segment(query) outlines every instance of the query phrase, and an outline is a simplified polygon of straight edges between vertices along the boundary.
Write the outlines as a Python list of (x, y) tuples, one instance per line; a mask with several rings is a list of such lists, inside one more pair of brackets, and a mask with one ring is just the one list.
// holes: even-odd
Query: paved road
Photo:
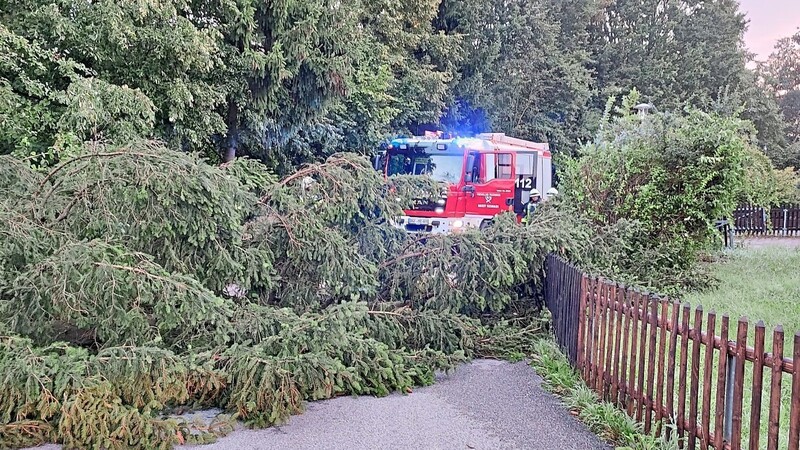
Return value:
[(327, 401), (310, 403), (305, 414), (293, 417), (287, 425), (261, 430), (238, 430), (214, 444), (198, 447), (185, 446), (184, 449), (233, 450), (334, 450), (411, 449), (438, 450), (485, 449), (497, 450), (514, 449), (536, 450), (611, 449), (591, 433), (560, 404), (558, 399), (544, 391), (540, 386), (541, 380), (527, 364), (480, 360), (458, 368), (452, 375), (442, 377), (435, 385), (419, 389), (408, 395), (398, 394), (383, 398), (365, 397), (343, 397)]

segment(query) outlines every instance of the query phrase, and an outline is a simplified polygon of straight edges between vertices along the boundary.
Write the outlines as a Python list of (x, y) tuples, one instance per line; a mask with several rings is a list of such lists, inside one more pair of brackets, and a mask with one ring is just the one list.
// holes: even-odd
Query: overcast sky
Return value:
[(752, 52), (757, 54), (757, 59), (762, 60), (769, 56), (777, 40), (794, 34), (800, 26), (800, 0), (740, 0), (741, 9), (747, 16), (749, 20), (749, 28), (745, 38), (746, 44)]

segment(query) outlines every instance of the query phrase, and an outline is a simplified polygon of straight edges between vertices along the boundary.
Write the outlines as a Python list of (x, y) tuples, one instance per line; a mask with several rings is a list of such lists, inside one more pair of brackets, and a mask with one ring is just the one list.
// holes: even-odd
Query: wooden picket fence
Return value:
[(754, 235), (800, 236), (800, 205), (783, 205), (774, 207), (768, 210), (764, 208), (750, 205), (743, 205), (736, 208), (733, 214), (733, 220), (734, 230), (737, 234)]
[(548, 258), (546, 264), (545, 291), (546, 304), (552, 315), (552, 325), (555, 336), (566, 356), (573, 365), (577, 365), (578, 355), (578, 335), (576, 331), (581, 326), (577, 299), (583, 295), (581, 291), (583, 289), (582, 280), (583, 273), (576, 267), (566, 263), (559, 258), (551, 254)]
[[(728, 317), (710, 312), (606, 280), (590, 276), (558, 257), (549, 255), (546, 265), (545, 301), (552, 313), (555, 337), (587, 384), (606, 400), (614, 403), (644, 424), (645, 431), (664, 431), (669, 435), (671, 428), (653, 430), (665, 424), (673, 425), (685, 449), (760, 449), (764, 438), (769, 450), (783, 448), (800, 449), (800, 369), (800, 333), (795, 334), (792, 358), (784, 358), (784, 331), (779, 327), (773, 331), (772, 352), (765, 352), (765, 325), (760, 321), (754, 328), (754, 347), (748, 347), (750, 324), (744, 317), (732, 326)], [(788, 435), (779, 428), (783, 414), (790, 414)], [(781, 404), (788, 392), (790, 386), (789, 406)], [(761, 433), (763, 421), (767, 421), (765, 437)], [(749, 431), (743, 441), (743, 431)], [(765, 371), (769, 380), (764, 383)]]

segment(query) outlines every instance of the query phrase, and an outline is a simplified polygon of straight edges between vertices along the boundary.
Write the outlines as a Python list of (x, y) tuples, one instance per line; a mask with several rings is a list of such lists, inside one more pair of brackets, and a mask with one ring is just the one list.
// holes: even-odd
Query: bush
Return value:
[(738, 199), (740, 203), (767, 207), (800, 202), (800, 178), (793, 167), (789, 167), (779, 170), (775, 168), (767, 156), (757, 149), (750, 147), (745, 162), (744, 186)]
[[(661, 113), (642, 117), (625, 114), (606, 123), (595, 143), (585, 147), (578, 158), (568, 161), (562, 175), (562, 194), (575, 210), (587, 218), (600, 247), (594, 246), (584, 256), (584, 264), (607, 275), (666, 291), (674, 291), (691, 285), (697, 276), (698, 255), (709, 248), (719, 238), (712, 222), (731, 214), (743, 189), (743, 163), (748, 157), (748, 143), (743, 136), (747, 124), (739, 119), (691, 111), (684, 115)], [(630, 111), (637, 100), (635, 93), (624, 101), (624, 111)]]

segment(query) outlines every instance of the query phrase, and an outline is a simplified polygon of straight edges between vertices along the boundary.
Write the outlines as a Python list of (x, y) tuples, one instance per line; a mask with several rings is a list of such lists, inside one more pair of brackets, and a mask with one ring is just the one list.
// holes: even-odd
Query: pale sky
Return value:
[(740, 0), (741, 9), (747, 16), (749, 20), (749, 27), (744, 39), (749, 50), (757, 55), (756, 59), (763, 60), (767, 58), (772, 51), (777, 39), (795, 34), (800, 26), (800, 0)]

